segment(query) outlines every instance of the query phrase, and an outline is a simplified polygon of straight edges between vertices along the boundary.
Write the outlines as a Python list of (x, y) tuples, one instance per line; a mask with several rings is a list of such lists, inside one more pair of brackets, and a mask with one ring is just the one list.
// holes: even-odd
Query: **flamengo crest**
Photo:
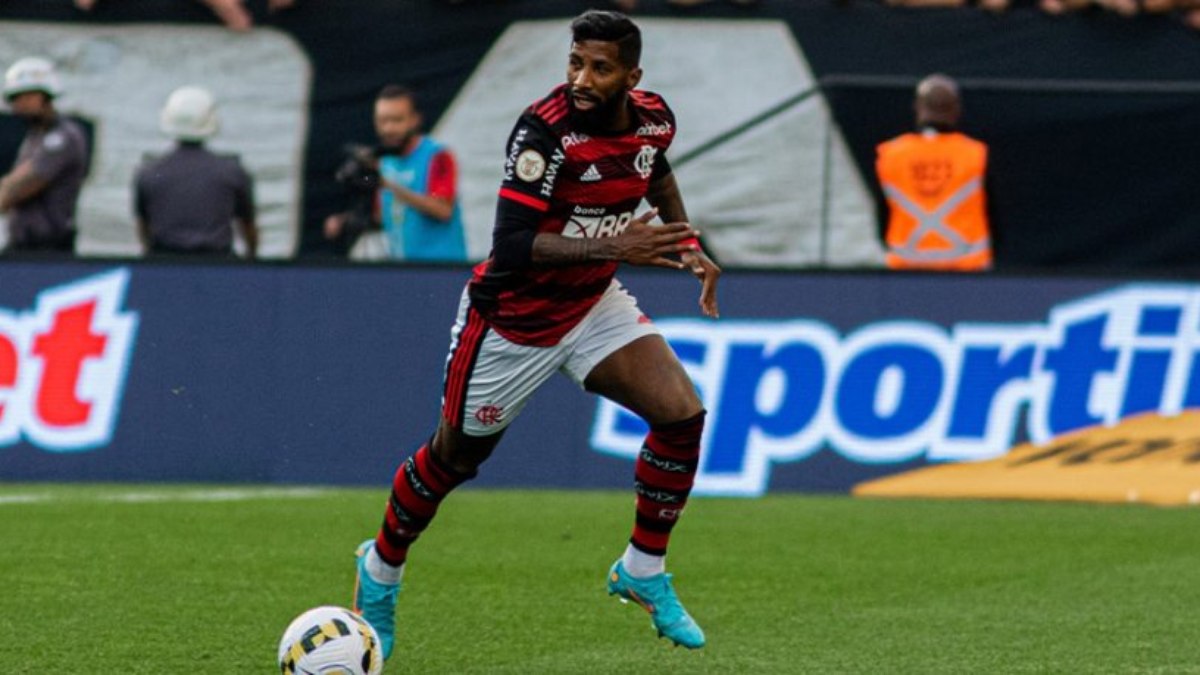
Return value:
[(652, 173), (655, 158), (657, 151), (656, 147), (649, 145), (643, 145), (640, 150), (634, 161), (634, 166), (637, 172), (642, 179), (649, 179)]

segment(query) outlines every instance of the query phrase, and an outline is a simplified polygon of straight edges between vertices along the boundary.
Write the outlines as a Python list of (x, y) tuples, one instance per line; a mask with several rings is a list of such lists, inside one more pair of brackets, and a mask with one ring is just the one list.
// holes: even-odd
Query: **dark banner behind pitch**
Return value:
[[(431, 435), (437, 416), (449, 329), (467, 271), (459, 268), (335, 267), (71, 263), (56, 265), (10, 262), (0, 268), (0, 480), (234, 481), (384, 485), (398, 461)], [(696, 382), (710, 414), (699, 487), (709, 494), (758, 494), (770, 490), (845, 490), (861, 481), (938, 461), (997, 456), (1025, 438), (1043, 441), (1076, 428), (1147, 412), (1200, 407), (1200, 286), (1072, 278), (858, 274), (731, 273), (724, 281), (720, 322), (696, 317), (697, 283), (687, 275), (633, 269), (622, 277), (666, 334)], [(555, 377), (514, 424), (477, 483), (498, 486), (617, 487), (628, 486), (642, 431), (626, 415), (600, 405), (562, 377)]]
[[(748, 9), (720, 3), (689, 9), (672, 8), (663, 0), (642, 0), (639, 15), (686, 18), (771, 19), (787, 21), (819, 79), (864, 176), (871, 176), (874, 145), (911, 125), (909, 84), (926, 73), (943, 70), (968, 82), (965, 129), (990, 143), (998, 260), (1001, 266), (1106, 267), (1194, 266), (1200, 255), (1200, 197), (1186, 159), (1200, 155), (1200, 136), (1193, 131), (1200, 107), (1196, 84), (1200, 61), (1194, 34), (1173, 18), (1148, 16), (1129, 20), (1098, 11), (1051, 18), (1026, 7), (998, 16), (974, 10), (903, 10), (872, 3), (840, 4), (791, 0), (766, 0)], [(301, 0), (294, 9), (273, 15), (254, 0), (248, 3), (261, 23), (292, 33), (315, 64), (310, 133), (306, 159), (303, 256), (335, 254), (319, 233), (323, 216), (342, 207), (340, 192), (330, 179), (345, 141), (371, 139), (369, 104), (381, 83), (401, 80), (421, 91), (430, 125), (440, 117), (494, 41), (513, 20), (564, 18), (564, 64), (567, 18), (596, 3), (573, 0), (511, 0), (507, 2), (436, 2), (432, 0), (357, 0), (353, 3)], [(212, 17), (193, 0), (100, 3), (91, 14), (80, 13), (65, 1), (13, 0), (0, 8), (0, 19), (85, 22), (213, 22)], [(860, 76), (897, 76), (893, 84), (874, 78), (864, 85)], [(679, 58), (687, 58), (688, 44), (679, 44)], [(715, 72), (712, 77), (735, 77), (739, 74)]]

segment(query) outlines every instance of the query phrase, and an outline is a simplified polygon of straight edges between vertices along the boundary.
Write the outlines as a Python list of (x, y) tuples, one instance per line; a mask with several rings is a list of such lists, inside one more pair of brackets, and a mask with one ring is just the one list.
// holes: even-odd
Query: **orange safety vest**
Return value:
[(991, 268), (992, 254), (983, 183), (987, 160), (987, 145), (960, 133), (942, 133), (929, 130), (919, 133), (907, 133), (877, 146), (876, 170), (888, 203), (889, 217), (886, 232), (886, 260), (889, 267), (895, 269), (982, 270)]

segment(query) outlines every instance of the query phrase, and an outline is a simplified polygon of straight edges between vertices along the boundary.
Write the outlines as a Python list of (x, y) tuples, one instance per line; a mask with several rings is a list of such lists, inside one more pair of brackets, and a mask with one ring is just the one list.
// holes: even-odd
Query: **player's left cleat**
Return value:
[(682, 606), (671, 584), (672, 575), (664, 573), (642, 579), (634, 578), (627, 573), (622, 563), (619, 559), (613, 564), (608, 576), (607, 587), (609, 595), (617, 595), (624, 601), (633, 601), (648, 611), (660, 637), (666, 637), (674, 643), (692, 649), (703, 647), (705, 643), (705, 633)]
[(371, 577), (365, 567), (367, 551), (374, 545), (374, 540), (367, 540), (356, 549), (357, 563), (357, 574), (355, 586), (353, 610), (367, 621), (375, 630), (379, 637), (385, 660), (389, 658), (393, 650), (395, 631), (395, 611), (400, 585), (380, 583)]

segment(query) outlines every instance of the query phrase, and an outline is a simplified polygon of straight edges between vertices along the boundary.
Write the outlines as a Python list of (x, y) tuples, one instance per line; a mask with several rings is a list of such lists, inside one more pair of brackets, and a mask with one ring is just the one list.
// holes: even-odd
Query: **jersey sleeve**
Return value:
[(661, 152), (656, 154), (650, 179), (650, 182), (653, 183), (671, 174), (673, 170), (664, 153)]
[(437, 152), (430, 161), (429, 174), (427, 185), (427, 195), (451, 201), (455, 200), (456, 195), (457, 169), (453, 154), (449, 151), (444, 149)]
[(560, 167), (565, 160), (565, 155), (557, 138), (542, 120), (527, 112), (520, 118), (509, 138), (504, 174), (499, 193), (500, 199), (515, 202), (543, 213), (548, 210)]

